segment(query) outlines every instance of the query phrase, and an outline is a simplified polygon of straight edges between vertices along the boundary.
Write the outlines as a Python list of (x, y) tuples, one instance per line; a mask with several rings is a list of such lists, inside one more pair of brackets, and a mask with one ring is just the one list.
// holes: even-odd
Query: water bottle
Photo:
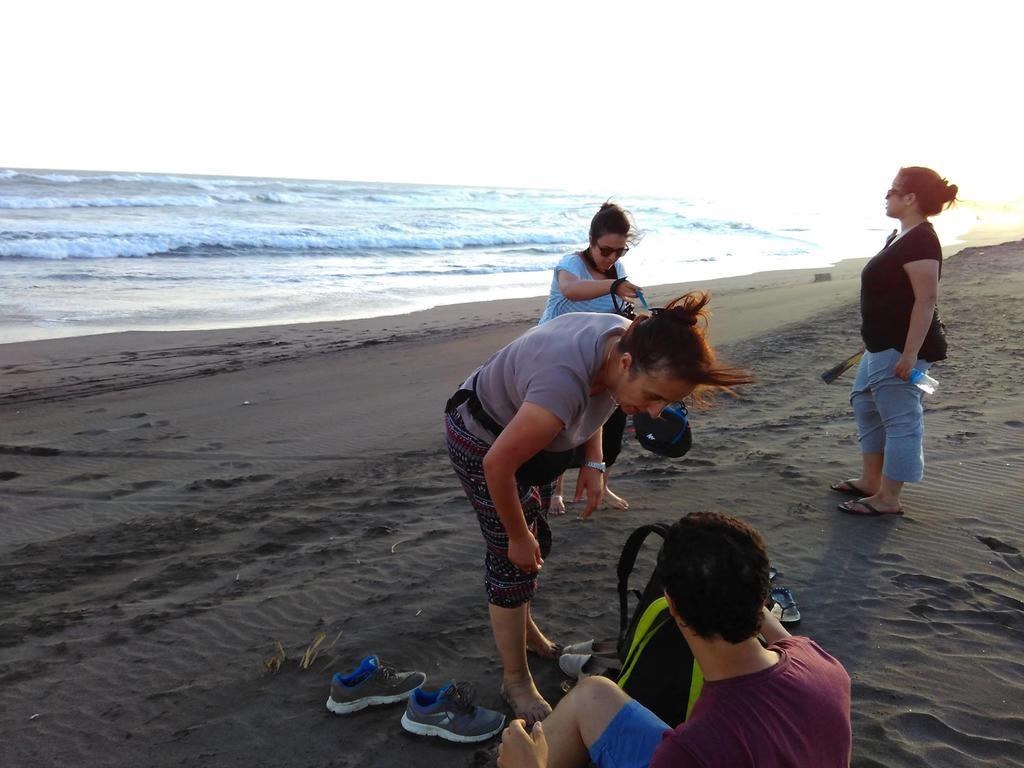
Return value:
[(925, 372), (917, 369), (911, 369), (909, 381), (927, 394), (934, 394), (940, 383)]

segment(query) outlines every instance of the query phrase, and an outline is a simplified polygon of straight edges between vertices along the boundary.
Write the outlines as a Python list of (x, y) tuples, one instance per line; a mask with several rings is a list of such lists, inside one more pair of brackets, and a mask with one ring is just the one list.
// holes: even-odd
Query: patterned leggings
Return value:
[[(524, 572), (507, 559), (508, 537), (490, 495), (484, 475), (483, 459), (490, 447), (467, 430), (458, 412), (446, 413), (447, 446), (453, 467), (476, 514), (486, 546), (484, 581), (489, 603), (504, 608), (515, 608), (531, 600), (537, 588), (537, 573)], [(553, 482), (538, 487), (517, 483), (518, 492), (527, 525), (540, 544), (542, 556), (546, 558), (551, 548), (551, 534), (547, 519), (552, 494)]]

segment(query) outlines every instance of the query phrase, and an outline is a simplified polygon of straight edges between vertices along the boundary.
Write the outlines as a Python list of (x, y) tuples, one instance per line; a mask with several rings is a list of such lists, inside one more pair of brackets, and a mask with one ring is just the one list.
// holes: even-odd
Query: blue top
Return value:
[[(573, 312), (590, 312), (615, 313), (615, 309), (610, 293), (589, 300), (577, 301), (570, 300), (563, 295), (558, 282), (559, 272), (564, 270), (581, 280), (594, 280), (581, 256), (577, 253), (572, 253), (563, 257), (555, 267), (547, 304), (538, 324), (543, 324), (556, 317)], [(613, 265), (619, 278), (627, 277), (620, 259)]]

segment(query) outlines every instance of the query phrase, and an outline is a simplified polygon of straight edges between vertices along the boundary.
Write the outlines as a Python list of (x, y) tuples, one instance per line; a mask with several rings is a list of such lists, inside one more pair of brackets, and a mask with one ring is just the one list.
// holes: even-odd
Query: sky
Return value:
[(231, 1), (57, 2), (6, 3), (0, 13), (3, 114), (0, 124), (0, 167), (136, 171), (559, 188), (619, 193), (738, 195), (763, 200), (792, 195), (845, 199), (883, 193), (900, 165), (929, 165), (948, 177), (968, 199), (995, 202), (1023, 197), (1020, 33), (1024, 4), (1006, 1), (705, 3), (571, 1), (469, 2), (235, 2)]

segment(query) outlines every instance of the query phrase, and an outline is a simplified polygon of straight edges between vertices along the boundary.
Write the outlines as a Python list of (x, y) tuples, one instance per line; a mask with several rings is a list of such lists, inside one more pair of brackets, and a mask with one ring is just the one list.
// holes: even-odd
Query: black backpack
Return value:
[[(660, 580), (656, 572), (652, 574), (643, 592), (629, 588), (628, 583), (641, 547), (649, 534), (656, 533), (664, 540), (669, 529), (667, 524), (659, 523), (639, 527), (630, 536), (623, 547), (618, 566), (618, 592), (620, 604), (620, 629), (618, 641), (618, 654), (622, 667), (617, 679), (620, 688), (674, 728), (688, 717), (703, 686), (702, 673), (668, 609)], [(638, 595), (639, 601), (630, 619), (628, 608), (628, 594)]]

